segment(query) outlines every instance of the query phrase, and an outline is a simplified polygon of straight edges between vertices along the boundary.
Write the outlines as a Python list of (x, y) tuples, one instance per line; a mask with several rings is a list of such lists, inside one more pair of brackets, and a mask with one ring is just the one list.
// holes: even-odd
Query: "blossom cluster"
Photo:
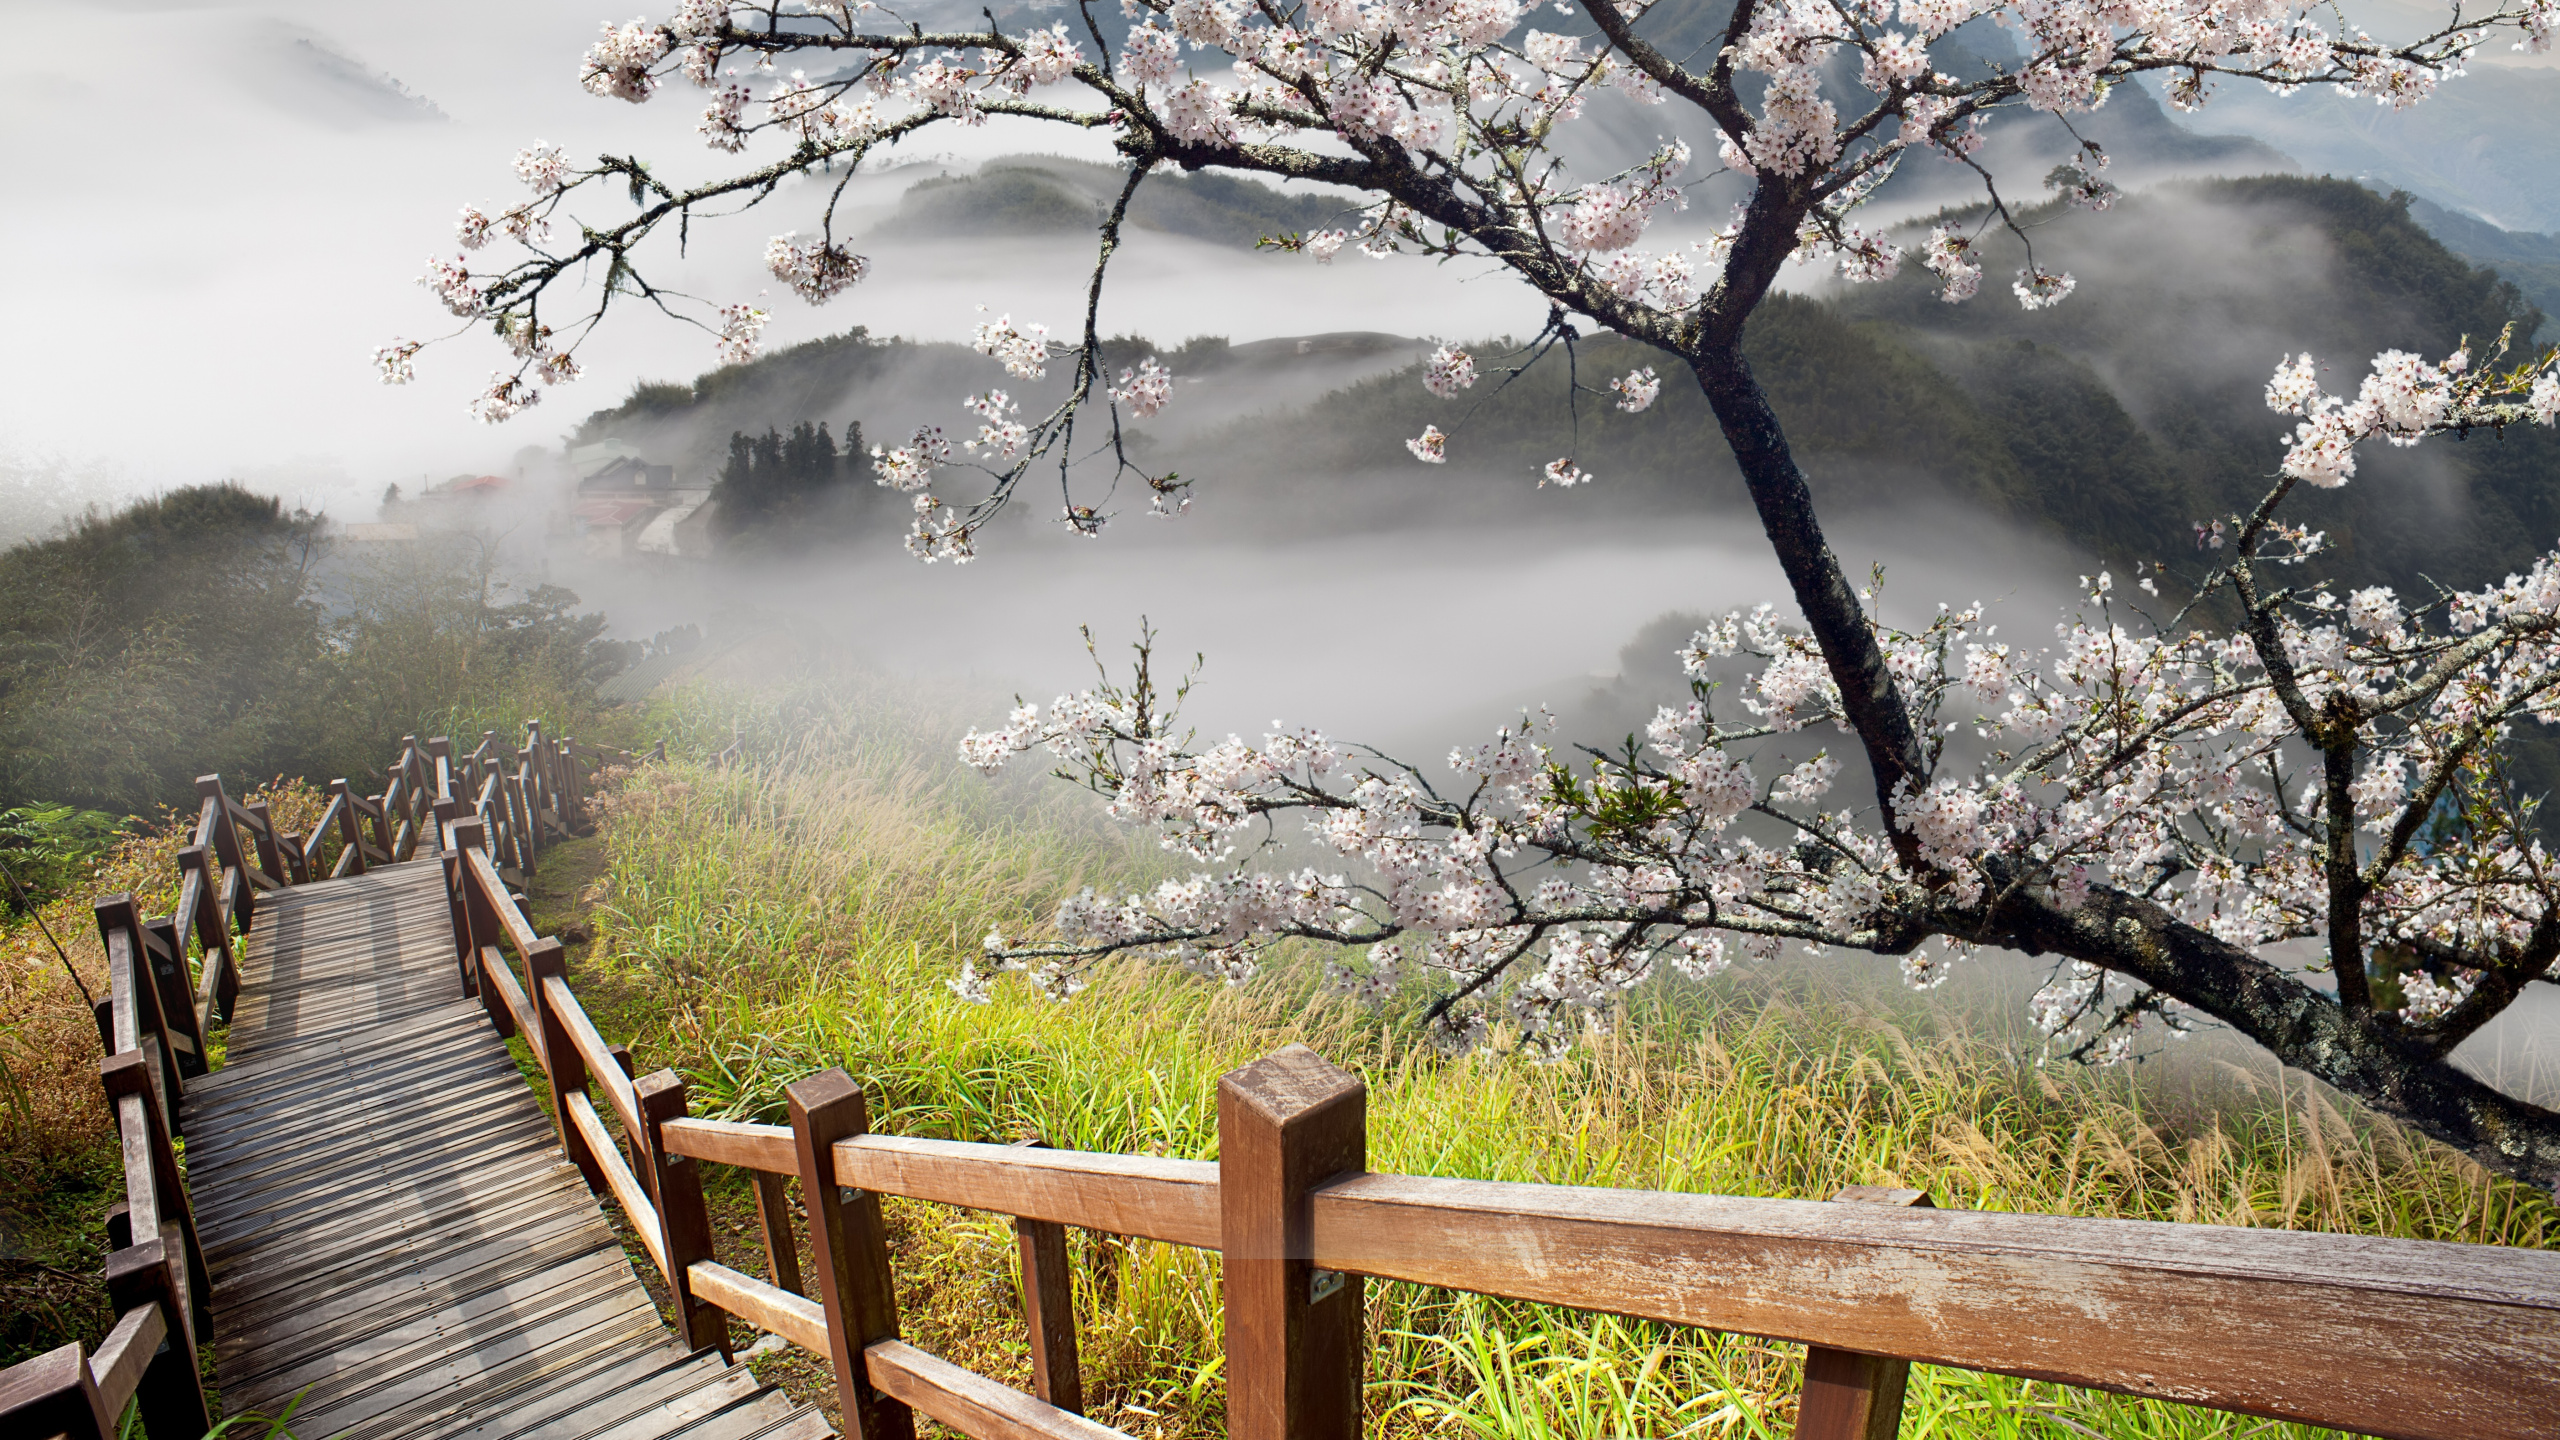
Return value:
[[(1532, 717), (1446, 759), (1464, 799), (1445, 797), (1425, 773), (1299, 728), (1192, 749), (1173, 742), (1175, 715), (1108, 687), (1017, 708), (1000, 727), (967, 735), (961, 757), (986, 772), (1042, 748), (1106, 795), (1115, 818), (1154, 828), (1165, 848), (1211, 868), (1142, 896), (1081, 895), (1060, 909), (1054, 940), (999, 952), (1059, 979), (1095, 957), (1135, 950), (1233, 980), (1272, 939), (1293, 935), (1367, 947), (1367, 965), (1333, 967), (1345, 989), (1383, 994), (1418, 968), (1488, 1000), (1447, 1020), (1459, 1043), (1507, 1023), (1526, 1044), (1559, 1045), (1663, 968), (1699, 976), (1788, 944), (1891, 950), (1911, 986), (1933, 988), (1978, 944), (2001, 939), (2004, 904), (2079, 912), (2101, 888), (2142, 897), (2219, 943), (2254, 951), (2325, 933), (2332, 920), (2331, 833), (2369, 836), (2359, 944), (2440, 958), (2400, 978), (2404, 1025), (2456, 1024), (2489, 967), (2525, 950), (2560, 881), (2523, 808), (2485, 763), (2483, 743), (2514, 723), (2560, 724), (2560, 552), (2497, 584), (2420, 604), (2378, 585), (2339, 596), (2315, 587), (2261, 603), (2241, 632), (2159, 631), (2118, 613), (2112, 574), (2082, 577), (2083, 608), (2039, 647), (2004, 639), (1981, 607), (1945, 608), (1923, 629), (1874, 628), (1889, 683), (1925, 733), (1954, 738), (1923, 775), (1891, 786), (1881, 816), (1825, 807), (1845, 766), (1827, 747), (1805, 756), (1792, 737), (1847, 716), (1825, 651), (1768, 606), (1722, 617), (1679, 651), (1693, 695), (1657, 711), (1640, 752), (1595, 757), (1579, 774), (1556, 756), (1551, 717)], [(2193, 1022), (2186, 1005), (2117, 969), (2075, 959), (2033, 996), (2029, 1018), (2065, 1052), (2106, 1063)], [(2386, 353), (2376, 361), (2372, 433), (2441, 427), (2427, 379), (2467, 372)], [(1322, 869), (1256, 870), (1242, 838), (1288, 813), (1303, 817), (1307, 843), (1354, 867), (1355, 884)], [(2289, 564), (2319, 553), (2318, 536), (2262, 522), (2235, 536), (2248, 558)], [(2356, 748), (2342, 803), (2298, 773), (2303, 746)], [(2300, 411), (2316, 404), (2316, 364), (2304, 357), (2276, 371), (2269, 403)], [(2548, 359), (2452, 403), (2521, 392), (2532, 414), (2560, 362)], [(2429, 846), (2411, 843), (2420, 819), (2453, 829)], [(1557, 484), (1587, 479), (1563, 459), (1549, 468)], [(1427, 460), (1443, 443), (1435, 428), (1413, 446)]]

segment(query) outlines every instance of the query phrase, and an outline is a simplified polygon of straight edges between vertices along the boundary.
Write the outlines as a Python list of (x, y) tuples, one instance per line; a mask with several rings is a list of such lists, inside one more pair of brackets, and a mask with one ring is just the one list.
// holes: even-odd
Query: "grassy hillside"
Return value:
[[(1837, 974), (1781, 965), (1688, 991), (1649, 991), (1619, 1039), (1598, 1038), (1562, 1064), (1532, 1065), (1500, 1048), (1454, 1059), (1417, 1045), (1400, 1006), (1374, 1011), (1316, 993), (1304, 963), (1281, 964), (1240, 990), (1136, 966), (1112, 972), (1064, 1006), (1007, 983), (984, 1008), (959, 1001), (944, 985), (991, 924), (1018, 934), (1078, 886), (1128, 887), (1162, 872), (1163, 860), (1055, 783), (978, 780), (950, 759), (958, 729), (1001, 708), (998, 698), (852, 675), (759, 694), (699, 687), (659, 706), (651, 725), (675, 735), (678, 763), (634, 776), (608, 806), (584, 921), (595, 939), (575, 963), (582, 995), (645, 1068), (674, 1064), (693, 1082), (697, 1113), (775, 1120), (785, 1082), (839, 1064), (868, 1087), (877, 1128), (898, 1133), (1196, 1157), (1214, 1156), (1216, 1075), (1288, 1041), (1306, 1042), (1369, 1080), (1372, 1166), (1416, 1173), (1777, 1196), (1824, 1196), (1843, 1183), (1925, 1186), (1941, 1205), (2336, 1230), (2539, 1246), (2560, 1242), (2554, 1206), (2257, 1066), (2195, 1065), (2139, 1076), (2027, 1065), (2014, 1004), (1969, 1015), (1923, 1007), (1852, 959)], [(1372, 1307), (1370, 1425), (1384, 1435), (1776, 1435), (1788, 1426), (1801, 1352), (1788, 1347), (1383, 1285)], [(1076, 1236), (1088, 1394), (1095, 1417), (1149, 1436), (1221, 1433), (1214, 1260), (1173, 1246)], [(907, 1336), (937, 1353), (1019, 1384), (1028, 1377), (1010, 1275), (1011, 1233), (995, 1218), (894, 1201), (889, 1207)], [(1917, 1371), (1905, 1436), (2294, 1436), (2304, 1430), (1926, 1367)], [(750, 764), (716, 773), (680, 758), (726, 742), (734, 723), (747, 735)], [(722, 1231), (724, 1263), (758, 1264), (750, 1239)], [(714, 1199), (743, 1217), (743, 1195)]]

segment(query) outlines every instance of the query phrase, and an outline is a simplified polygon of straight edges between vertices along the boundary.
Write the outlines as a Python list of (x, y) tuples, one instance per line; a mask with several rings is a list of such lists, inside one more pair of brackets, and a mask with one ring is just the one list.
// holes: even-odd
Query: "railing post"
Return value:
[(803, 1295), (807, 1293), (800, 1269), (797, 1243), (792, 1230), (786, 1177), (762, 1170), (751, 1171), (755, 1190), (759, 1222), (773, 1283), (784, 1290)]
[(486, 831), (476, 816), (455, 821), (450, 828), (451, 845), (442, 856), (454, 878), (455, 893), (460, 907), (456, 931), (464, 948), (458, 957), (465, 996), (483, 996), (484, 1002), (495, 1007), (504, 1004), (498, 997), (484, 995), (481, 950), (501, 943), (503, 932), (489, 898), (480, 893), (467, 858), (471, 850), (486, 850)]
[(563, 779), (561, 820), (564, 830), (574, 831), (583, 828), (586, 790), (575, 751), (576, 742), (573, 736), (559, 742), (559, 765)]
[(261, 801), (242, 806), (257, 822), (252, 828), (252, 835), (257, 847), (260, 867), (274, 880), (289, 883), (289, 874), (281, 854), (273, 822), (270, 802)]
[(874, 1342), (899, 1338), (896, 1304), (878, 1195), (842, 1189), (837, 1182), (833, 1147), (838, 1140), (867, 1133), (867, 1110), (862, 1092), (842, 1069), (831, 1069), (793, 1083), (785, 1092), (827, 1325), (830, 1355), (841, 1411), (855, 1440), (914, 1440), (913, 1414), (906, 1405), (879, 1391), (869, 1380), (865, 1350)]
[(1365, 1169), (1365, 1085), (1303, 1045), (1291, 1045), (1221, 1078), (1219, 1093), (1220, 1177), (1228, 1431), (1231, 1440), (1357, 1440), (1361, 1433), (1364, 1318), (1362, 1279), (1312, 1266), (1310, 1192), (1335, 1177)]
[(691, 1349), (716, 1346), (726, 1358), (730, 1352), (726, 1313), (693, 1297), (688, 1266), (713, 1258), (711, 1228), (696, 1160), (666, 1153), (660, 1129), (667, 1120), (685, 1116), (689, 1105), (686, 1086), (672, 1070), (662, 1070), (634, 1082), (646, 1133), (638, 1138), (646, 1160), (641, 1174), (646, 1177), (658, 1209), (668, 1262), (668, 1281), (677, 1330)]
[[(213, 833), (214, 850), (227, 874), (245, 871), (243, 853), (225, 792), (219, 774), (198, 776), (196, 782), (200, 801), (210, 800), (215, 802)], [(256, 886), (253, 882), (239, 885), (239, 896), (232, 919), (245, 934), (254, 922)]]
[(228, 1022), (239, 990), (239, 965), (221, 892), (212, 877), (207, 853), (201, 845), (180, 848), (176, 856), (182, 877), (193, 873), (199, 880), (201, 899), (196, 912), (197, 939), (208, 957), (219, 951), (224, 957), (223, 973), (216, 990), (216, 1014)]
[(540, 789), (540, 804), (536, 806), (535, 821), (539, 825), (541, 809), (548, 808), (556, 812), (558, 808), (558, 778), (552, 767), (552, 757), (542, 735), (540, 719), (536, 718), (525, 721), (527, 736), (526, 747), (532, 756), (532, 762)]
[[(1807, 1349), (1796, 1433), (1798, 1440), (1896, 1440), (1910, 1367), (1907, 1360), (1814, 1346)], [(1933, 1208), (1926, 1191), (1850, 1185), (1831, 1197), (1836, 1202), (1883, 1204), (1919, 1208)]]
[(298, 832), (288, 832), (278, 837), (278, 845), (283, 854), (287, 869), (286, 877), (293, 885), (310, 884), (311, 876), (304, 834)]
[(558, 939), (545, 937), (532, 943), (524, 957), (548, 1068), (552, 1102), (562, 1138), (563, 1149), (580, 1170), (593, 1194), (608, 1194), (604, 1174), (583, 1133), (578, 1130), (565, 1107), (568, 1095), (586, 1090), (588, 1077), (584, 1061), (551, 999), (547, 982), (553, 978), (566, 979), (564, 950)]
[(453, 792), (450, 737), (434, 737), (427, 741), (427, 757), (421, 762), (426, 779), (421, 793), (428, 801), (433, 818), (432, 832), (437, 850), (445, 846), (445, 825), (462, 815), (462, 807)]
[(206, 1074), (210, 1069), (203, 1030), (196, 1012), (193, 987), (184, 957), (185, 937), (179, 936), (173, 917), (159, 917), (141, 922), (144, 950), (164, 1025), (174, 1032), (173, 1037), (183, 1042), (177, 1049), (180, 1074), (188, 1079)]
[(167, 1252), (175, 1227), (164, 1227), (160, 1235), (109, 1255), (104, 1272), (112, 1307), (118, 1314), (151, 1303), (162, 1307), (169, 1335), (143, 1374), (134, 1396), (144, 1433), (152, 1440), (198, 1440), (211, 1426), (196, 1360), (193, 1328), (179, 1273)]
[[(1021, 1276), (1021, 1296), (1033, 1369), (1034, 1393), (1044, 1401), (1060, 1409), (1083, 1414), (1083, 1403), (1070, 1260), (1065, 1225), (1055, 1222), (1015, 1216), (1014, 1223)], [(1034, 1139), (1017, 1142), (1024, 1147), (1039, 1148), (1042, 1142)]]
[(348, 780), (339, 778), (330, 782), (330, 792), (339, 805), (339, 824), (340, 837), (347, 853), (353, 857), (347, 864), (347, 874), (362, 875), (367, 870), (361, 828), (362, 819), (356, 804), (357, 798)]
[[(148, 1053), (164, 1111), (172, 1111), (183, 1092), (183, 1066), (168, 1028), (151, 954), (139, 923), (135, 904), (130, 893), (118, 893), (102, 898), (94, 904), (103, 950), (109, 961), (110, 995), (120, 991), (131, 1004), (135, 1029), (134, 1046)], [(124, 937), (127, 951), (121, 967), (117, 964), (115, 938)], [(111, 1054), (126, 1047), (112, 1042), (105, 1049)]]
[(529, 878), (534, 872), (538, 837), (520, 775), (506, 774), (501, 776), (501, 793), (505, 800), (510, 821), (516, 869)]
[(210, 1278), (168, 1123), (149, 1078), (147, 1063), (139, 1053), (127, 1051), (105, 1057), (100, 1064), (101, 1083), (111, 1112), (117, 1114), (120, 1133), (123, 1118), (118, 1101), (129, 1095), (140, 1096), (146, 1133), (141, 1137), (152, 1183), (152, 1193), (159, 1224), (184, 1257), (189, 1284), (191, 1325), (200, 1327), (210, 1322)]

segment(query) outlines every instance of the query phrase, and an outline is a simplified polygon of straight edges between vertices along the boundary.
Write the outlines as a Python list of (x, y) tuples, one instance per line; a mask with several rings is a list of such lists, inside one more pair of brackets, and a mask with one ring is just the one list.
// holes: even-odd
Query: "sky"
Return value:
[[(574, 72), (599, 23), (592, 7), (549, 0), (355, 6), (289, 3), (62, 4), (20, 9), (11, 26), (34, 70), (0, 92), (0, 184), (14, 197), (0, 234), (11, 333), (44, 340), (0, 347), (0, 463), (65, 475), (93, 492), (128, 493), (229, 476), (340, 511), (394, 479), (503, 467), (522, 445), (551, 445), (587, 411), (616, 403), (637, 378), (689, 379), (717, 362), (704, 332), (633, 315), (580, 353), (588, 375), (541, 410), (493, 429), (464, 412), (497, 359), (485, 335), (426, 351), (411, 387), (382, 386), (368, 358), (377, 345), (440, 333), (454, 324), (414, 282), (431, 255), (454, 256), (453, 219), (464, 202), (493, 206), (522, 195), (511, 158), (538, 138), (580, 155), (639, 152), (669, 178), (708, 178), (719, 160), (691, 132), (700, 105), (686, 89), (640, 107), (586, 95)], [(1199, 247), (1148, 236), (1130, 246), (1113, 311), (1131, 329), (1254, 337), (1354, 328), (1417, 331), (1541, 308), (1430, 267), (1273, 262), (1245, 275), (1202, 264)], [(965, 340), (981, 305), (1070, 325), (1089, 258), (1082, 247), (1052, 256), (923, 256), (819, 310), (774, 293), (768, 345), (861, 325), (927, 339)], [(808, 217), (774, 210), (697, 232), (690, 261), (662, 255), (652, 278), (724, 304), (779, 289), (758, 263), (765, 237)], [(936, 133), (929, 155), (887, 157), (894, 163), (1069, 147), (999, 124)]]

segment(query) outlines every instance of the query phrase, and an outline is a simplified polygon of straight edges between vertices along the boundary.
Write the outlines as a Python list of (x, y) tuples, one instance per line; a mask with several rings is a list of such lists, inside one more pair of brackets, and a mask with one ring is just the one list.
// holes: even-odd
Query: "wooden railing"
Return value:
[[(1361, 1431), (1365, 1280), (1406, 1282), (1806, 1344), (1798, 1440), (1884, 1440), (1897, 1432), (1909, 1362), (1991, 1371), (2383, 1435), (2472, 1439), (2560, 1435), (2560, 1254), (2435, 1242), (1930, 1208), (1920, 1192), (1853, 1187), (1825, 1203), (1550, 1186), (1368, 1173), (1363, 1083), (1296, 1045), (1223, 1077), (1217, 1163), (871, 1134), (863, 1092), (839, 1069), (787, 1086), (788, 1126), (691, 1118), (684, 1081), (670, 1069), (636, 1078), (579, 1007), (556, 940), (536, 935), (506, 891), (481, 821), (459, 822), (446, 848), (459, 958), (499, 1031), (524, 1036), (544, 1072), (565, 1148), (596, 1192), (616, 1199), (671, 1296), (673, 1322), (690, 1345), (727, 1349), (730, 1315), (825, 1359), (849, 1430), (865, 1440), (907, 1440), (918, 1411), (980, 1440), (1088, 1440), (1117, 1435), (1082, 1411), (1065, 1226), (1222, 1252), (1226, 1410), (1233, 1440), (1349, 1440)], [(895, 1195), (1011, 1216), (1017, 1229), (1034, 1394), (962, 1370), (902, 1341), (879, 1198)], [(769, 1281), (719, 1261), (699, 1167), (729, 1165), (754, 1177)], [(801, 1282), (785, 1182), (797, 1179), (816, 1271), (814, 1292)]]
[[(840, 1069), (786, 1087), (786, 1126), (696, 1119), (674, 1071), (638, 1076), (579, 1005), (559, 940), (537, 934), (509, 888), (581, 811), (595, 753), (536, 735), (522, 751), (405, 742), (380, 795), (357, 798), (340, 785), (316, 835), (341, 846), (332, 874), (433, 852), (446, 877), (460, 978), (502, 1035), (522, 1035), (539, 1066), (565, 1151), (597, 1194), (612, 1195), (670, 1295), (673, 1322), (688, 1345), (727, 1350), (732, 1316), (824, 1359), (850, 1432), (866, 1440), (908, 1440), (919, 1412), (981, 1440), (1102, 1440), (1120, 1433), (1083, 1416), (1066, 1227), (1221, 1251), (1227, 1420), (1234, 1440), (1350, 1440), (1361, 1428), (1367, 1281), (1407, 1282), (1807, 1345), (1799, 1440), (1882, 1440), (1896, 1433), (1910, 1362), (1997, 1372), (2396, 1437), (2560, 1436), (2560, 1253), (2320, 1234), (1933, 1209), (1919, 1192), (1853, 1188), (1824, 1203), (1515, 1184), (1368, 1172), (1364, 1085), (1303, 1047), (1287, 1048), (1221, 1079), (1216, 1163), (872, 1134), (861, 1089)], [(316, 871), (320, 844), (274, 833), (259, 807), (233, 805), (213, 783), (175, 917), (141, 922), (124, 896), (99, 906), (116, 989), (102, 1011), (106, 1082), (124, 1139), (128, 1196), (109, 1279), (120, 1320), (94, 1357), (68, 1346), (0, 1376), (0, 1419), (99, 1437), (130, 1395), (155, 1439), (203, 1422), (191, 1348), (205, 1287), (168, 1135), (185, 1079), (199, 1068), (258, 897)], [(950, 1364), (902, 1340), (880, 1198), (891, 1194), (1013, 1217), (1034, 1383), (1029, 1394)], [(703, 1165), (739, 1168), (754, 1180), (768, 1280), (720, 1262), (704, 1196)], [(815, 1281), (802, 1277), (787, 1185), (798, 1181)], [(192, 993), (183, 949), (190, 933), (206, 947)]]
[(437, 851), (448, 827), (462, 817), (496, 835), (511, 872), (529, 875), (543, 843), (583, 827), (589, 783), (599, 766), (636, 757), (544, 737), (531, 721), (525, 746), (503, 751), (494, 732), (458, 763), (447, 740), (405, 737), (378, 793), (359, 796), (344, 779), (331, 782), (329, 803), (308, 835), (278, 831), (267, 803), (242, 804), (227, 794), (219, 775), (198, 777), (199, 817), (190, 843), (178, 849), (179, 895), (171, 916), (145, 919), (129, 893), (104, 897), (94, 907), (107, 963), (109, 996), (96, 1004), (102, 1079), (121, 1147), (126, 1197), (109, 1212), (106, 1286), (117, 1320), (94, 1354), (69, 1344), (0, 1373), (0, 1437), (68, 1435), (93, 1440), (116, 1436), (123, 1411), (132, 1403), (150, 1440), (197, 1440), (209, 1426), (197, 1345), (208, 1319), (208, 1279), (176, 1148), (185, 1084), (210, 1072), (211, 1038), (228, 1019), (240, 988), (240, 950), (265, 895)]

